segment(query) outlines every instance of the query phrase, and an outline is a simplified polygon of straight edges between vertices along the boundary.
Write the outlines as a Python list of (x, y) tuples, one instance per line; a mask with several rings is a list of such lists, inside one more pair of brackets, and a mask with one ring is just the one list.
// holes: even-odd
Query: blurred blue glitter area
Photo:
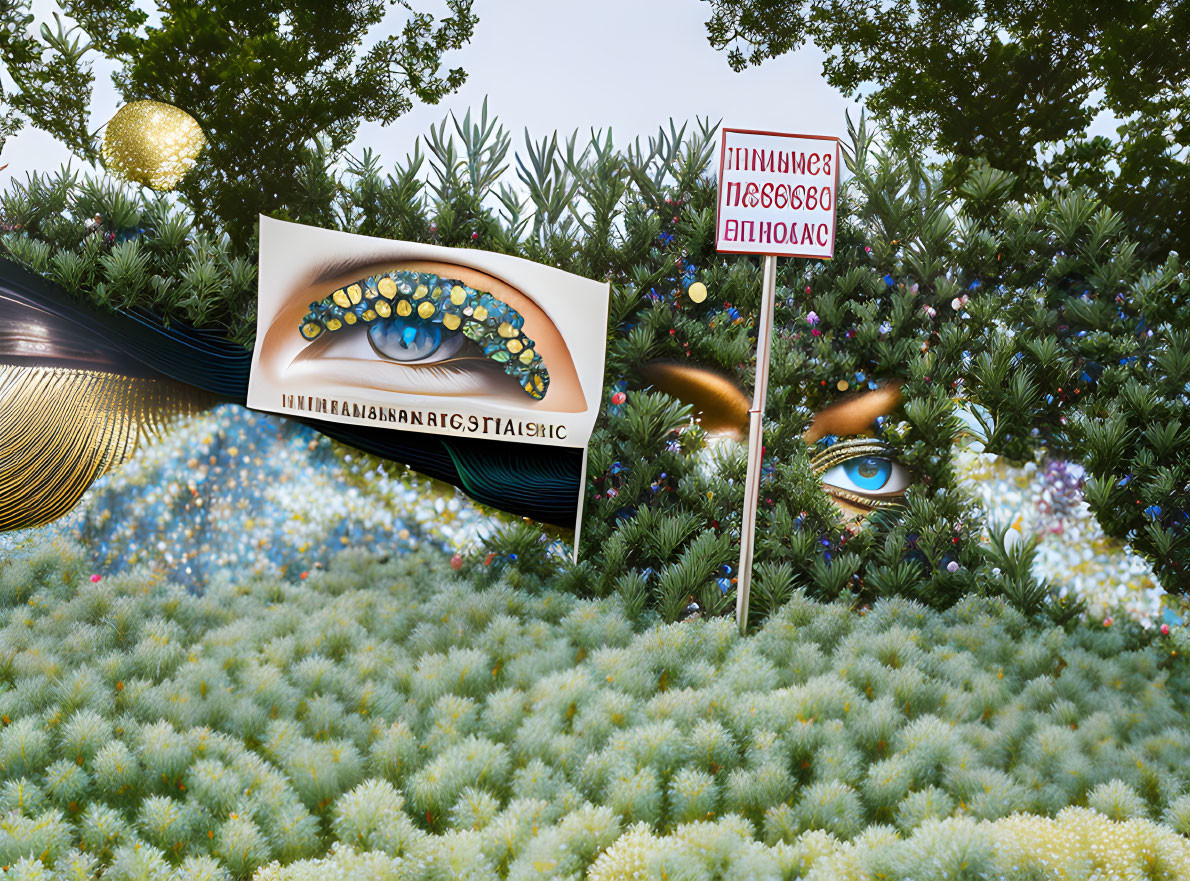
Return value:
[(0, 534), (0, 557), (13, 558), (61, 538), (79, 542), (88, 550), (95, 573), (110, 574), (146, 566), (175, 582), (200, 591), (211, 579), (259, 574), (298, 578), (347, 547), (362, 548), (379, 556), (429, 545), (447, 551), (467, 548), (489, 533), (497, 522), (454, 488), (338, 445), (299, 422), (226, 404), (182, 422), (162, 440), (144, 447), (128, 462), (97, 481), (69, 515), (38, 529)]

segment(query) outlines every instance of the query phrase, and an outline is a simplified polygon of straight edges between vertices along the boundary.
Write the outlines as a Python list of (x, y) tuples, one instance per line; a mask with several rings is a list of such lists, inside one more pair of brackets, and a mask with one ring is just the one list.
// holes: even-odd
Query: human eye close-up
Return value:
[(424, 273), (397, 270), (367, 277), (337, 289), (323, 299), (312, 303), (300, 326), (301, 337), (311, 341), (340, 332), (347, 337), (358, 324), (375, 353), (384, 358), (410, 367), (457, 363), (484, 358), (499, 365), (532, 399), (543, 400), (549, 387), (549, 373), (540, 354), (534, 350), (534, 341), (523, 333), (524, 319), (515, 309), (489, 294), (467, 286), (457, 280)]
[(847, 438), (825, 445), (811, 457), (811, 469), (821, 479), (824, 490), (838, 502), (844, 502), (865, 512), (881, 507), (891, 507), (900, 501), (912, 481), (908, 470), (895, 457), (895, 452), (885, 444), (870, 438)]

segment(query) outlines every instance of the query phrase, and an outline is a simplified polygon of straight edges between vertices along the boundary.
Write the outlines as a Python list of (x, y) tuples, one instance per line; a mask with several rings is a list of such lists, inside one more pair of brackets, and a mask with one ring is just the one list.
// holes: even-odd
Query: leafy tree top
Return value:
[(196, 118), (210, 140), (197, 168), (179, 187), (201, 227), (224, 231), (241, 244), (251, 239), (258, 213), (297, 214), (306, 200), (318, 197), (300, 187), (300, 171), (320, 149), (337, 157), (354, 138), (361, 121), (390, 123), (419, 101), (434, 103), (464, 83), (462, 68), (443, 70), (443, 56), (468, 42), (477, 23), (470, 0), (447, 0), (448, 16), (439, 20), (401, 0), (410, 15), (400, 32), (370, 42), (368, 35), (394, 3), (382, 0), (330, 3), (308, 0), (219, 0), (197, 3), (157, 0), (152, 14), (130, 0), (63, 0), (62, 9), (78, 23), (78, 32), (43, 27), (40, 41), (29, 36), (28, 0), (5, 0), (0, 6), (0, 46), (13, 50), (6, 65), (18, 88), (11, 98), (10, 126), (14, 111), (55, 136), (80, 156), (95, 159), (98, 147), (84, 127), (92, 80), (89, 55), (97, 53), (121, 65), (113, 79), (124, 101), (151, 99), (176, 105)]
[[(1073, 0), (1024, 4), (999, 0), (900, 0), (876, 4), (852, 0), (710, 0), (712, 11), (707, 27), (710, 44), (724, 51), (736, 71), (812, 43), (827, 52), (823, 73), (831, 84), (849, 94), (863, 94), (867, 108), (919, 142), (960, 158), (984, 157), (995, 167), (1018, 175), (1018, 193), (1046, 186), (1088, 185), (1126, 218), (1145, 253), (1160, 259), (1170, 250), (1190, 247), (1190, 219), (1184, 207), (1190, 200), (1190, 61), (1184, 49), (1190, 38), (1190, 5), (1172, 0), (1090, 4)], [(1088, 136), (1091, 122), (1105, 110), (1121, 122), (1117, 139)], [(1048, 151), (1054, 155), (1043, 164), (1037, 156)]]

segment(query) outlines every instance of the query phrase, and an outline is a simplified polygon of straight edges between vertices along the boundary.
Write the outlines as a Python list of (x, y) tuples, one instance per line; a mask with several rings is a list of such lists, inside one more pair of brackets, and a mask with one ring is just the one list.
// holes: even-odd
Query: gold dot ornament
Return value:
[(695, 303), (701, 303), (706, 300), (708, 293), (706, 286), (701, 282), (695, 282), (688, 288), (687, 293), (691, 301)]
[(207, 142), (204, 133), (195, 119), (181, 109), (161, 102), (145, 100), (132, 102), (120, 108), (106, 126), (102, 147), (103, 161), (109, 172), (130, 182), (141, 184), (160, 191), (170, 191), (194, 165)]

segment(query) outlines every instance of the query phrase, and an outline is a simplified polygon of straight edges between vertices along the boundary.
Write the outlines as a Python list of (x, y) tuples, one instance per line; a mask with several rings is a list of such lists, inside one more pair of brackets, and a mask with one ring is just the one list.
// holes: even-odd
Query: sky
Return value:
[[(705, 21), (711, 11), (708, 3), (697, 0), (475, 0), (480, 20), (471, 43), (448, 57), (448, 64), (468, 71), (467, 84), (435, 106), (418, 106), (390, 126), (364, 125), (353, 148), (372, 147), (386, 166), (406, 156), (417, 138), (453, 111), (461, 117), (470, 107), (478, 112), (486, 95), (489, 109), (513, 134), (513, 149), (523, 148), (526, 129), (536, 141), (551, 133), (612, 127), (615, 142), (622, 146), (636, 137), (646, 138), (671, 118), (679, 122), (707, 117), (726, 126), (846, 136), (845, 110), (856, 114), (859, 107), (826, 83), (821, 74), (823, 55), (812, 46), (740, 73), (732, 72), (723, 53), (714, 51), (706, 40)], [(4, 146), (0, 161), (10, 166), (0, 174), (0, 189), (12, 173), (22, 180), (25, 172), (53, 170), (70, 158), (68, 151), (46, 134), (27, 127)], [(103, 125), (120, 104), (110, 78), (112, 66), (95, 63), (96, 84), (91, 116), (92, 131)], [(52, 0), (34, 0), (34, 15), (45, 21), (57, 7)], [(381, 28), (400, 27), (399, 5)], [(423, 0), (417, 6), (439, 13), (445, 6)]]

